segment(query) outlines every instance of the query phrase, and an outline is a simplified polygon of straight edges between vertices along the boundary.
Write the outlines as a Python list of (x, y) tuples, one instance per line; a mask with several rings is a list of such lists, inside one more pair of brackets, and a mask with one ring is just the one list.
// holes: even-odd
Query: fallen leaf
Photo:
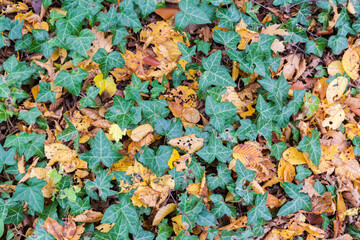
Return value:
[(348, 79), (347, 79), (344, 77), (339, 77), (335, 79), (329, 84), (329, 85), (326, 91), (326, 98), (329, 104), (331, 104), (336, 101), (340, 99), (343, 95), (348, 83)]
[(117, 88), (113, 78), (111, 75), (104, 79), (102, 74), (98, 74), (94, 79), (96, 86), (100, 88), (99, 95), (103, 95), (109, 98), (115, 95)]
[(175, 210), (177, 206), (175, 203), (170, 203), (160, 208), (157, 212), (153, 220), (152, 226), (158, 226), (161, 221), (169, 214)]
[(189, 135), (185, 136), (171, 139), (168, 143), (170, 145), (174, 147), (178, 147), (180, 149), (189, 153), (193, 153), (201, 149), (203, 146), (204, 139), (202, 138), (197, 138), (194, 133)]
[(338, 60), (331, 62), (327, 67), (328, 74), (331, 76), (336, 76), (334, 75), (338, 74), (342, 75), (345, 71), (342, 64), (342, 61)]
[(348, 48), (345, 52), (342, 59), (342, 65), (346, 73), (353, 79), (358, 79), (359, 77), (359, 72), (358, 74), (359, 68), (359, 62), (360, 58), (358, 54), (354, 49), (350, 48)]
[(130, 137), (133, 141), (137, 142), (143, 139), (145, 136), (154, 131), (153, 127), (149, 124), (145, 124), (141, 125), (132, 130), (131, 133)]
[(101, 212), (94, 211), (90, 209), (91, 210), (86, 210), (82, 213), (81, 214), (74, 217), (73, 220), (76, 222), (90, 223), (94, 223), (100, 221), (102, 219), (103, 215)]
[(322, 122), (322, 126), (325, 127), (329, 127), (329, 129), (333, 129), (334, 130), (341, 126), (342, 123), (345, 119), (345, 113), (340, 104), (330, 106), (328, 109), (325, 110), (325, 114), (330, 115)]

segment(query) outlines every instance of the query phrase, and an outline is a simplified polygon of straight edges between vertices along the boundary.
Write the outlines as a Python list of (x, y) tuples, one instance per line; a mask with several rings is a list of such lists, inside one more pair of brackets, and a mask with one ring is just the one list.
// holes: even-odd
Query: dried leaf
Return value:
[(326, 109), (325, 113), (330, 116), (328, 117), (322, 122), (322, 126), (325, 127), (329, 127), (329, 128), (334, 130), (341, 126), (342, 123), (345, 119), (345, 113), (340, 104), (335, 104), (337, 105), (333, 105), (327, 109)]
[(329, 84), (329, 85), (326, 91), (326, 98), (329, 104), (331, 104), (336, 101), (340, 99), (343, 95), (348, 83), (348, 79), (347, 79), (344, 77), (339, 77), (335, 79)]
[(203, 138), (197, 138), (194, 133), (189, 135), (185, 136), (171, 139), (168, 143), (170, 145), (174, 147), (178, 147), (180, 149), (189, 153), (193, 153), (199, 150), (203, 147), (203, 142), (204, 142)]
[(130, 137), (133, 141), (137, 142), (143, 139), (145, 136), (154, 131), (153, 127), (149, 124), (144, 124), (142, 125), (141, 125), (132, 130)]
[(177, 206), (175, 203), (170, 203), (160, 208), (157, 212), (154, 218), (152, 225), (155, 226), (159, 225), (159, 224), (167, 215), (175, 210)]
[(94, 223), (100, 221), (102, 219), (103, 215), (101, 212), (97, 212), (90, 209), (83, 212), (82, 214), (78, 215), (72, 219), (76, 222), (90, 223)]
[(350, 48), (348, 48), (345, 52), (342, 59), (342, 65), (346, 73), (353, 79), (358, 79), (359, 77), (359, 72), (358, 74), (359, 68), (359, 62), (360, 58), (358, 54), (354, 49)]

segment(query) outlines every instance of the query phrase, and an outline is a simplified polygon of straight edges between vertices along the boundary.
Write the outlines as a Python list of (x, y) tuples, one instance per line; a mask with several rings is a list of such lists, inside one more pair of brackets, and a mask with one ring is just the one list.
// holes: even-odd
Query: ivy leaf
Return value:
[(311, 170), (308, 169), (303, 167), (302, 165), (298, 165), (296, 168), (297, 175), (296, 173), (295, 179), (296, 179), (300, 182), (301, 182), (306, 178), (312, 174)]
[(15, 192), (14, 192), (12, 200), (17, 201), (23, 200), (27, 202), (31, 208), (33, 208), (35, 211), (42, 212), (44, 208), (44, 198), (41, 189), (46, 185), (46, 181), (37, 179), (36, 177), (32, 177), (34, 178), (30, 178), (27, 182), (27, 186), (26, 184), (20, 184), (15, 187)]
[(270, 156), (274, 156), (278, 161), (281, 158), (282, 154), (287, 148), (287, 146), (285, 142), (281, 142), (271, 145), (271, 151)]
[(222, 31), (218, 29), (215, 29), (214, 32), (213, 40), (218, 43), (225, 45), (226, 47), (231, 49), (236, 50), (237, 46), (241, 39), (240, 35), (236, 32), (232, 31)]
[(74, 34), (78, 35), (82, 28), (82, 24), (84, 19), (86, 15), (86, 12), (82, 11), (82, 9), (78, 8), (70, 8), (67, 12), (66, 14), (66, 18), (64, 18), (57, 20), (56, 25), (56, 34), (60, 39), (65, 40), (69, 35)]
[(134, 235), (134, 240), (153, 240), (155, 236), (155, 234), (149, 231), (145, 230), (142, 228), (140, 228), (140, 229), (136, 235), (135, 237)]
[(17, 135), (8, 135), (5, 141), (4, 146), (5, 147), (14, 147), (19, 155), (20, 156), (25, 155), (25, 159), (28, 160), (33, 156), (36, 155), (40, 157), (44, 157), (44, 143), (46, 136), (45, 134), (28, 133), (24, 132), (21, 132)]
[(290, 89), (290, 85), (286, 80), (282, 73), (278, 80), (276, 80), (267, 78), (263, 80), (258, 81), (262, 87), (270, 93), (271, 94), (267, 94), (267, 99), (272, 101), (278, 105), (280, 108), (283, 104), (287, 103), (288, 93)]
[(40, 84), (40, 90), (37, 96), (36, 101), (37, 102), (43, 102), (50, 101), (53, 103), (55, 103), (56, 93), (57, 92), (51, 91), (51, 83), (43, 82), (45, 81), (40, 81), (39, 86)]
[(231, 171), (227, 169), (226, 165), (222, 163), (219, 163), (217, 166), (217, 176), (216, 176), (213, 174), (208, 175), (207, 178), (207, 184), (210, 191), (212, 191), (218, 187), (220, 187), (224, 189), (228, 184), (232, 183), (233, 180), (231, 176)]
[(18, 119), (23, 120), (29, 124), (30, 125), (35, 123), (37, 118), (43, 114), (39, 111), (38, 107), (34, 107), (29, 110), (21, 111), (18, 116)]
[(107, 119), (112, 122), (116, 122), (119, 126), (122, 129), (126, 128), (133, 120), (134, 119), (132, 115), (130, 114), (129, 113), (135, 102), (131, 101), (127, 101), (123, 98), (119, 96), (115, 96), (113, 102), (113, 106), (106, 112), (105, 117)]
[(98, 28), (98, 31), (102, 31), (105, 32), (109, 31), (112, 26), (116, 26), (118, 22), (117, 23), (118, 19), (117, 12), (115, 7), (113, 4), (107, 13), (105, 13), (101, 12), (96, 15), (96, 21), (100, 22), (100, 24)]
[(95, 39), (95, 35), (88, 29), (82, 29), (78, 36), (71, 35), (66, 37), (66, 44), (68, 45), (68, 49), (73, 50), (83, 57), (88, 57), (87, 52), (89, 49), (91, 45), (91, 44)]
[(202, 60), (203, 62), (203, 66), (206, 70), (202, 75), (199, 82), (199, 88), (203, 90), (205, 90), (208, 86), (212, 85), (219, 86), (225, 86), (223, 87), (230, 86), (234, 87), (236, 86), (234, 82), (227, 69), (223, 67), (220, 66), (221, 58), (221, 50), (220, 52), (219, 50), (214, 53), (209, 56), (210, 57), (204, 58)]
[(212, 125), (219, 131), (221, 131), (225, 124), (225, 121), (235, 115), (237, 111), (237, 109), (232, 103), (225, 101), (220, 103), (214, 100), (212, 97), (208, 96), (206, 99), (205, 108), (205, 112), (211, 117), (209, 122)]
[(210, 49), (211, 44), (210, 42), (206, 42), (201, 40), (194, 40), (195, 43), (197, 47), (198, 51), (200, 51), (204, 53), (206, 55), (207, 55)]
[(232, 0), (210, 0), (211, 4), (216, 5), (214, 6), (218, 6), (222, 4), (226, 5), (232, 3)]
[(232, 4), (231, 4), (229, 8), (218, 8), (216, 13), (216, 17), (220, 19), (220, 24), (219, 22), (218, 27), (225, 28), (230, 28), (228, 29), (233, 30), (235, 29), (235, 25), (240, 21), (240, 15), (238, 10), (234, 3)]
[(304, 137), (299, 143), (297, 147), (297, 149), (304, 152), (308, 152), (311, 160), (316, 167), (318, 167), (320, 161), (321, 153), (321, 146), (319, 136), (320, 134), (318, 130), (317, 129), (313, 129), (311, 132), (311, 137), (307, 136), (304, 136)]
[(123, 58), (119, 52), (115, 51), (112, 52), (108, 54), (106, 50), (104, 48), (100, 48), (95, 54), (92, 58), (93, 62), (99, 63), (99, 67), (105, 79), (108, 75), (108, 74), (113, 68), (117, 67), (121, 68), (124, 67), (125, 62)]
[(229, 148), (224, 146), (221, 139), (220, 138), (216, 138), (214, 134), (212, 134), (208, 143), (208, 144), (198, 151), (197, 154), (199, 156), (208, 163), (214, 162), (215, 158), (224, 163), (228, 162), (231, 160), (232, 150)]
[(183, 129), (181, 119), (177, 118), (175, 121), (171, 119), (170, 120), (166, 120), (161, 118), (157, 120), (155, 124), (155, 131), (159, 134), (166, 137), (167, 139), (168, 140), (169, 140), (173, 138), (181, 137), (183, 133)]
[(163, 220), (159, 225), (159, 230), (157, 234), (156, 240), (168, 240), (171, 236), (173, 232), (173, 228), (167, 225), (167, 221), (165, 220)]
[(81, 87), (82, 87), (82, 80), (88, 76), (88, 72), (80, 68), (79, 68), (75, 70), (71, 70), (71, 72), (70, 73), (64, 70), (60, 71), (55, 80), (53, 86), (60, 86), (64, 87), (71, 93), (77, 96), (80, 94)]
[(157, 1), (155, 0), (134, 0), (135, 4), (137, 4), (139, 7), (140, 12), (143, 17), (145, 18), (156, 9)]
[(125, 39), (129, 34), (125, 27), (120, 27), (116, 28), (112, 28), (111, 30), (113, 34), (112, 41), (113, 41), (112, 43), (113, 45), (117, 45), (121, 43), (123, 39)]
[(68, 125), (69, 126), (57, 135), (57, 139), (60, 141), (65, 140), (63, 141), (67, 141), (74, 140), (74, 146), (77, 153), (79, 149), (79, 147), (80, 135), (74, 124), (70, 121), (67, 115), (64, 115), (64, 117)]
[(53, 236), (46, 231), (45, 228), (41, 227), (45, 222), (46, 221), (38, 217), (38, 220), (37, 220), (34, 232), (26, 239), (31, 240), (56, 240)]
[(286, 203), (282, 206), (277, 214), (277, 216), (284, 216), (295, 213), (299, 210), (302, 209), (306, 211), (311, 211), (311, 200), (310, 198), (307, 194), (299, 192), (304, 188), (300, 185), (298, 185), (288, 182), (283, 182), (281, 184), (286, 193), (289, 197), (293, 199), (292, 201)]
[(216, 226), (216, 220), (214, 215), (208, 211), (205, 205), (203, 204), (202, 203), (202, 208), (203, 208), (201, 212), (197, 215), (195, 221), (198, 225), (203, 226)]
[(9, 166), (14, 165), (17, 163), (14, 159), (15, 155), (15, 148), (12, 148), (7, 151), (4, 150), (1, 144), (0, 145), (0, 172), (2, 172), (4, 164)]
[(246, 139), (253, 141), (257, 136), (257, 127), (256, 125), (252, 123), (250, 119), (242, 119), (244, 120), (240, 120), (240, 126), (236, 132), (235, 135), (236, 136), (242, 141)]
[(268, 194), (269, 193), (264, 193), (266, 194), (257, 194), (256, 197), (255, 201), (255, 205), (252, 209), (251, 208), (247, 214), (247, 224), (249, 225), (253, 224), (255, 225), (262, 219), (266, 220), (267, 221), (273, 219), (269, 210), (266, 206), (266, 201)]
[(257, 100), (256, 109), (260, 114), (262, 118), (266, 121), (273, 120), (275, 116), (276, 111), (276, 107), (275, 105), (265, 101), (261, 94), (259, 95)]
[[(140, 227), (140, 220), (139, 215), (136, 210), (127, 194), (119, 194), (119, 203), (111, 205), (107, 208), (101, 221), (101, 223), (112, 223), (116, 222), (115, 226), (119, 225), (123, 227), (123, 231), (122, 235), (128, 237), (128, 233), (136, 234)], [(114, 238), (116, 239), (123, 239), (125, 238)]]
[[(90, 202), (90, 198), (88, 197), (84, 197), (86, 198), (82, 199), (79, 197), (77, 197), (75, 202), (73, 202), (69, 201), (69, 204), (70, 208), (71, 208), (69, 213), (72, 215), (78, 215), (82, 213), (86, 210), (89, 210), (91, 207)], [(86, 185), (87, 181), (85, 184)]]
[(180, 60), (183, 59), (189, 63), (191, 62), (191, 56), (195, 55), (196, 51), (196, 46), (194, 46), (190, 48), (189, 48), (183, 43), (179, 41), (178, 43), (178, 47), (182, 54), (182, 57), (181, 55)]
[(14, 20), (14, 22), (10, 24), (12, 25), (11, 30), (8, 35), (9, 39), (12, 40), (21, 39), (22, 37), (22, 35), (21, 30), (24, 24), (24, 20)]
[(113, 177), (113, 174), (108, 174), (108, 171), (102, 170), (104, 171), (102, 171), (96, 175), (96, 179), (93, 181), (87, 181), (85, 184), (85, 188), (86, 192), (90, 198), (97, 200), (98, 200), (98, 195), (96, 191), (98, 190), (100, 198), (104, 201), (106, 201), (107, 197), (115, 195), (117, 192), (109, 189), (112, 187), (111, 181)]
[(344, 36), (339, 35), (335, 36), (334, 35), (330, 37), (329, 40), (328, 44), (331, 49), (332, 49), (333, 53), (337, 55), (341, 53), (343, 50), (348, 48), (348, 42), (346, 37)]
[(306, 92), (304, 96), (304, 105), (303, 110), (305, 114), (305, 116), (309, 117), (309, 116), (313, 115), (320, 105), (320, 101), (319, 98), (313, 95), (309, 92)]
[(218, 218), (216, 219), (223, 217), (225, 214), (232, 217), (236, 217), (236, 210), (235, 206), (229, 205), (224, 202), (222, 195), (218, 194), (212, 194), (210, 197), (211, 201), (214, 203), (214, 207), (212, 208), (211, 213), (214, 214), (215, 218)]
[(100, 88), (98, 88), (90, 86), (87, 90), (87, 96), (82, 97), (79, 101), (80, 103), (79, 109), (85, 108), (87, 107), (94, 108), (98, 106), (98, 105), (95, 100), (96, 96), (99, 94)]
[(118, 21), (121, 26), (131, 27), (136, 28), (141, 28), (141, 24), (137, 15), (134, 9), (134, 6), (132, 0), (124, 0), (119, 4), (119, 8)]
[(187, 218), (184, 214), (182, 217), (182, 222), (185, 222), (189, 224), (190, 228), (194, 227), (194, 222), (196, 222), (197, 215), (199, 215), (203, 210), (203, 206), (202, 199), (197, 197), (196, 196), (192, 194), (188, 197), (186, 191), (184, 194), (183, 192), (179, 199), (180, 201), (179, 205), (180, 209), (188, 216)]
[(6, 72), (9, 73), (6, 77), (7, 82), (8, 81), (13, 80), (20, 81), (24, 81), (30, 78), (32, 74), (33, 74), (37, 71), (35, 69), (28, 66), (25, 63), (17, 61), (15, 55), (13, 55), (7, 59), (3, 64), (3, 67)]
[(187, 25), (191, 23), (198, 24), (204, 24), (211, 23), (210, 19), (209, 18), (204, 11), (202, 11), (198, 5), (199, 5), (200, 1), (198, 0), (184, 0), (179, 2), (179, 7), (181, 11), (175, 15), (175, 27), (180, 29), (184, 29)]
[(168, 168), (168, 164), (167, 164), (172, 154), (173, 150), (170, 146), (161, 145), (156, 152), (150, 148), (146, 146), (144, 147), (143, 151), (138, 158), (138, 161), (150, 168), (151, 171), (155, 173), (159, 177), (163, 175)]
[(305, 52), (308, 53), (312, 53), (318, 56), (319, 57), (321, 57), (323, 53), (323, 51), (327, 45), (327, 40), (321, 37), (315, 40), (308, 40), (306, 44)]
[(145, 120), (150, 124), (154, 126), (156, 121), (160, 118), (164, 118), (167, 117), (170, 112), (170, 110), (166, 107), (168, 106), (167, 102), (163, 99), (158, 100), (144, 101), (139, 102), (140, 107), (141, 107), (143, 118), (143, 120)]
[(110, 141), (107, 138), (103, 130), (99, 130), (95, 137), (90, 151), (83, 153), (79, 155), (79, 158), (88, 162), (89, 163), (89, 167), (92, 169), (96, 168), (100, 163), (101, 162), (107, 167), (111, 167), (112, 164), (116, 162), (123, 157), (123, 156), (116, 151), (115, 151), (112, 146)]

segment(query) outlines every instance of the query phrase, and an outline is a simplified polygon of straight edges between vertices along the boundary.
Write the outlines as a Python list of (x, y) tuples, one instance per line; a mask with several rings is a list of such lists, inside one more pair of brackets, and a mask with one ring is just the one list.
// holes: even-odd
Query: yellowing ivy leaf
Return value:
[(104, 92), (108, 98), (114, 96), (117, 90), (116, 85), (112, 76), (110, 75), (105, 79), (104, 79), (102, 74), (98, 74), (94, 79), (96, 86), (100, 88), (99, 94), (102, 95)]
[(126, 135), (127, 129), (122, 130), (118, 125), (119, 124), (112, 124), (109, 129), (109, 133), (113, 139), (117, 142), (122, 139), (122, 137)]

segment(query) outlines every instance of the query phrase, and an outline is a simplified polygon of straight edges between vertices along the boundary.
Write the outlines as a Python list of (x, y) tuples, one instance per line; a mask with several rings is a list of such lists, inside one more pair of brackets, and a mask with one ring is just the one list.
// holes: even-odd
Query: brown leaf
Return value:
[(152, 225), (155, 226), (159, 225), (160, 222), (169, 214), (175, 210), (177, 205), (174, 203), (170, 203), (160, 208), (157, 212), (153, 220), (153, 221)]
[(175, 8), (159, 8), (154, 11), (154, 12), (164, 19), (164, 20), (168, 20), (170, 18), (174, 16), (179, 12), (180, 12), (180, 10)]
[(100, 221), (102, 219), (103, 215), (101, 212), (97, 212), (90, 209), (83, 212), (82, 214), (78, 215), (72, 219), (76, 222), (90, 223), (94, 223)]
[(45, 220), (45, 221), (44, 225), (40, 225), (57, 240), (76, 240), (80, 239), (81, 235), (84, 231), (85, 229), (83, 226), (84, 224), (77, 226), (72, 218), (67, 219), (67, 221), (65, 221), (65, 225), (60, 225), (56, 220), (49, 217)]
[(154, 131), (153, 127), (149, 124), (144, 124), (142, 125), (141, 125), (132, 130), (130, 137), (133, 141), (137, 142), (143, 139), (145, 136)]
[(197, 138), (194, 133), (189, 135), (185, 136), (171, 139), (168, 143), (170, 145), (174, 147), (178, 147), (180, 149), (189, 153), (193, 153), (199, 150), (203, 147), (203, 142), (204, 142), (203, 138)]

